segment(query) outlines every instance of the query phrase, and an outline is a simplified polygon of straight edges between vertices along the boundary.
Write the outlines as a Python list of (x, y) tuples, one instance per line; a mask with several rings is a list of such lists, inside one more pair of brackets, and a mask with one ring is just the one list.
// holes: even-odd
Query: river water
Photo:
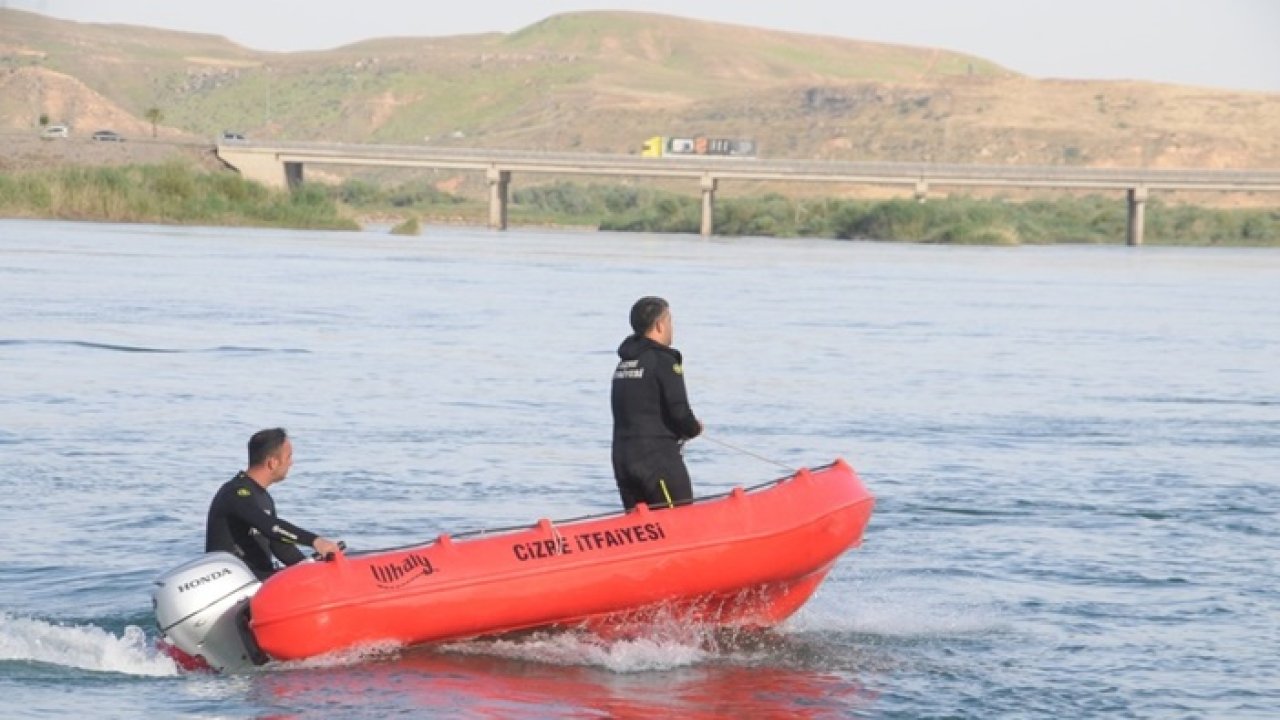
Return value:
[[(421, 236), (0, 221), (0, 717), (162, 718), (923, 717), (1276, 717), (1280, 704), (1280, 255), (1275, 249), (1075, 247), (968, 248), (809, 240), (759, 240), (431, 228)], [(656, 626), (650, 636), (613, 641), (567, 633), (415, 649), (375, 648), (233, 676), (182, 673), (154, 650), (148, 586), (156, 574), (202, 551), (204, 514), (213, 491), (243, 465), (244, 441), (258, 427), (287, 426), (296, 443), (293, 474), (273, 491), (282, 516), (366, 550), (454, 532), (611, 511), (617, 503), (608, 462), (608, 382), (631, 301), (648, 293), (671, 300), (693, 404), (708, 432), (685, 451), (699, 494), (770, 480), (789, 468), (847, 458), (879, 500), (863, 547), (846, 554), (810, 602), (777, 631), (749, 636)]]

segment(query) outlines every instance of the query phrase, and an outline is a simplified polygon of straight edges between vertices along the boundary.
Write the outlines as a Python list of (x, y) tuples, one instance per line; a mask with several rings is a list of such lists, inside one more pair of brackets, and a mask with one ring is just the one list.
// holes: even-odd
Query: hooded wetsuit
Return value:
[(272, 554), (288, 566), (306, 558), (297, 545), (311, 546), (318, 536), (276, 517), (274, 501), (266, 490), (242, 471), (220, 488), (212, 501), (207, 518), (206, 552), (222, 551), (231, 553), (244, 561), (260, 580), (274, 573)]
[(620, 360), (613, 375), (611, 401), (614, 423), (612, 458), (615, 477), (624, 507), (629, 510), (638, 502), (645, 502), (651, 507), (666, 507), (692, 500), (691, 480), (680, 453), (680, 442), (699, 435), (700, 425), (690, 407), (685, 387), (681, 352), (642, 336), (633, 335), (624, 340), (618, 349)]

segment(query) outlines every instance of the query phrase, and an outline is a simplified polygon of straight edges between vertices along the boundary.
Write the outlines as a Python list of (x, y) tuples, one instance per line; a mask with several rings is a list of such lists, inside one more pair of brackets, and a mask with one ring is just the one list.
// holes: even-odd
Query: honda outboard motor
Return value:
[(166, 573), (156, 580), (152, 595), (157, 624), (164, 640), (193, 659), (201, 659), (216, 671), (231, 671), (246, 669), (266, 661), (253, 639), (248, 627), (249, 600), (262, 585), (253, 572), (238, 558), (226, 552), (213, 552), (186, 563)]

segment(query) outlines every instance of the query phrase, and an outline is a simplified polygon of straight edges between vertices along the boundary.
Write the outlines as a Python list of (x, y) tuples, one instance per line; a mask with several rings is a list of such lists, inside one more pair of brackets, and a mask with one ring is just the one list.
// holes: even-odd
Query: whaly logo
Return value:
[(414, 554), (407, 557), (402, 562), (377, 565), (370, 566), (371, 572), (378, 586), (385, 588), (395, 588), (402, 587), (415, 579), (433, 574), (435, 570), (428, 557)]
[(178, 592), (181, 593), (221, 578), (232, 574), (231, 568), (224, 568), (208, 575), (202, 576), (191, 580), (178, 586)]

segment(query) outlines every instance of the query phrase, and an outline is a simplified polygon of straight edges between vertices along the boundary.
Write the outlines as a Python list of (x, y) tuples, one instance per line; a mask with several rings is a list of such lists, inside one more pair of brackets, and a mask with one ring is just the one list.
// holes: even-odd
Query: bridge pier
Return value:
[(1140, 185), (1127, 190), (1128, 209), (1127, 246), (1138, 246), (1143, 245), (1145, 204), (1148, 197), (1148, 189), (1144, 186)]
[(489, 228), (495, 230), (506, 230), (508, 226), (508, 194), (511, 172), (501, 170), (494, 165), (487, 169), (486, 175), (489, 186)]
[(718, 183), (717, 179), (709, 174), (704, 174), (701, 179), (702, 201), (702, 207), (700, 233), (702, 237), (707, 238), (711, 236), (713, 232), (714, 198)]
[(299, 162), (289, 162), (287, 161), (283, 163), (283, 168), (286, 187), (291, 190), (297, 189), (303, 183), (303, 163)]

